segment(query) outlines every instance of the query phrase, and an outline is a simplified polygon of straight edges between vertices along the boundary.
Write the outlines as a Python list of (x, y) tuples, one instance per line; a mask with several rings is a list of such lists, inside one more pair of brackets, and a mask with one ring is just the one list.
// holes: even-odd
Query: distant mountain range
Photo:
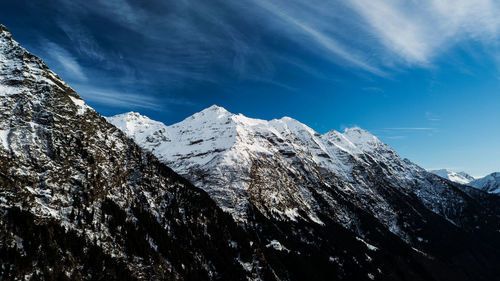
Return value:
[(464, 172), (456, 172), (450, 171), (446, 169), (442, 169), (438, 170), (431, 170), (430, 172), (454, 182), (471, 186), (492, 194), (500, 194), (500, 172), (495, 172), (490, 174), (484, 177), (476, 179)]
[(500, 275), (500, 197), (477, 189), (441, 178), (398, 156), (395, 151), (365, 130), (355, 128), (321, 134), (292, 118), (265, 121), (234, 114), (214, 105), (170, 127), (133, 112), (106, 118), (96, 112), (38, 58), (21, 47), (4, 26), (0, 26), (0, 280), (362, 280), (497, 280)]

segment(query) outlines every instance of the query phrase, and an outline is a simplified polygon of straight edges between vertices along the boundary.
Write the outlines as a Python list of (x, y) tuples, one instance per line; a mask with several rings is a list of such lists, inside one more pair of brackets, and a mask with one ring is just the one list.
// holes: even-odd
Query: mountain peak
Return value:
[(226, 109), (222, 107), (215, 104), (214, 104), (209, 107), (204, 110), (220, 111), (227, 111)]
[(278, 120), (280, 120), (286, 122), (300, 122), (295, 119), (288, 116), (283, 116), (283, 117)]
[[(124, 125), (128, 128), (142, 126), (144, 126), (148, 124), (159, 123), (161, 123), (153, 120), (152, 120), (148, 117), (137, 112), (131, 112), (128, 112), (120, 114), (110, 117), (106, 117), (107, 121), (113, 123), (113, 124), (118, 122), (123, 124)], [(121, 126), (117, 125), (114, 125), (120, 128), (121, 128)]]
[(145, 119), (152, 120), (148, 117), (137, 112), (129, 111), (131, 112), (127, 112), (119, 114), (108, 118), (118, 118), (130, 120), (139, 119)]
[(462, 171), (463, 172), (457, 172), (451, 171), (447, 169), (439, 169), (435, 170), (431, 170), (428, 172), (430, 172), (441, 177), (457, 183), (463, 184), (467, 184), (474, 180), (474, 178), (468, 174)]
[(226, 114), (224, 113), (230, 113), (229, 111), (222, 107), (215, 104), (199, 112), (214, 112)]
[(10, 32), (4, 25), (0, 24), (0, 34), (5, 34), (9, 36), (11, 36), (11, 33)]
[(352, 128), (346, 128), (344, 131), (343, 136), (347, 139), (359, 149), (364, 152), (368, 151), (372, 151), (378, 147), (383, 144), (376, 137), (366, 130), (362, 129), (358, 127), (354, 127)]
[(228, 111), (224, 108), (217, 105), (213, 105), (199, 112), (194, 114), (186, 119), (187, 120), (192, 120), (196, 119), (197, 120), (201, 119), (202, 121), (200, 122), (206, 122), (209, 120), (216, 120), (228, 117), (233, 115), (235, 115)]
[(490, 193), (499, 194), (500, 196), (500, 172), (494, 172), (484, 177), (476, 179), (470, 182), (469, 185), (487, 192)]
[(359, 127), (353, 127), (351, 128), (345, 128), (344, 130), (344, 134), (348, 136), (354, 136), (372, 139), (376, 137), (370, 133), (370, 132)]
[[(157, 135), (163, 132), (162, 128), (164, 127), (163, 123), (156, 121), (152, 120), (146, 116), (140, 114), (136, 112), (128, 112), (120, 114), (110, 117), (106, 117), (106, 120), (121, 130), (127, 135), (145, 135), (143, 134), (151, 135), (155, 134)], [(166, 140), (164, 136), (162, 136), (162, 140)]]

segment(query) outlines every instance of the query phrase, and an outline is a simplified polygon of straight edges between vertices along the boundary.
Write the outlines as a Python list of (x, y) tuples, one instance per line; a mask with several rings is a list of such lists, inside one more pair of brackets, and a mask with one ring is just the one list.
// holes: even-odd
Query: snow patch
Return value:
[(14, 87), (6, 85), (4, 85), (0, 84), (0, 96), (7, 96), (19, 93), (20, 91), (21, 90), (17, 87)]
[(265, 246), (268, 248), (272, 247), (274, 249), (278, 251), (285, 251), (289, 252), (291, 251), (284, 246), (277, 240), (273, 240), (268, 244)]
[(5, 148), (7, 151), (9, 148), (8, 135), (10, 131), (11, 130), (0, 130), (0, 142), (3, 148)]
[(367, 248), (372, 251), (377, 251), (378, 249), (377, 247), (372, 245), (368, 243), (364, 240), (359, 237), (356, 237), (356, 239), (366, 245)]
[(89, 107), (88, 107), (82, 99), (74, 98), (76, 97), (69, 96), (70, 98), (77, 108), (77, 114), (79, 115), (83, 115)]

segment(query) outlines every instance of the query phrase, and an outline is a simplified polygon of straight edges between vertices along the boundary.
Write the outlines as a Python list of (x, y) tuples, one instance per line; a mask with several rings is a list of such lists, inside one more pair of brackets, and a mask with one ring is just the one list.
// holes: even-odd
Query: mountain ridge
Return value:
[[(132, 121), (127, 123), (129, 134), (132, 127), (149, 128), (144, 131), (131, 136), (142, 146), (151, 151), (175, 170), (193, 180), (192, 171), (204, 173), (202, 178), (213, 176), (209, 171), (229, 171), (235, 167), (240, 170), (234, 173), (247, 173), (239, 176), (229, 184), (234, 184), (234, 190), (244, 190), (236, 196), (244, 196), (246, 190), (244, 184), (248, 183), (249, 169), (251, 159), (262, 157), (279, 157), (281, 162), (286, 162), (301, 154), (299, 161), (308, 162), (306, 178), (313, 174), (321, 178), (321, 169), (341, 177), (346, 184), (355, 182), (352, 172), (354, 162), (367, 166), (369, 162), (384, 163), (396, 162), (397, 169), (404, 169), (393, 174), (401, 181), (405, 181), (415, 173), (424, 180), (431, 175), (421, 168), (405, 159), (400, 159), (396, 152), (368, 132), (359, 128), (346, 129), (343, 134), (333, 130), (321, 135), (305, 125), (289, 117), (267, 121), (233, 114), (218, 106), (213, 106), (195, 114), (176, 124), (167, 126), (144, 117), (136, 124)], [(209, 187), (205, 189), (209, 194), (230, 192), (232, 188), (224, 184), (221, 190), (213, 190)], [(296, 199), (300, 201), (310, 197), (307, 190), (300, 190), (301, 197)], [(277, 213), (292, 215), (292, 210), (272, 210)], [(312, 206), (306, 212), (310, 218), (316, 219)], [(119, 121), (113, 117), (108, 117), (108, 121), (120, 127)], [(204, 188), (204, 182), (194, 178), (195, 184)], [(232, 212), (224, 202), (221, 207)], [(155, 132), (150, 136), (149, 123)], [(303, 205), (314, 206), (313, 200)], [(243, 159), (247, 162), (239, 163), (236, 159)], [(240, 214), (237, 213), (235, 219), (241, 220)], [(420, 192), (418, 196), (427, 196)], [(359, 188), (356, 192), (363, 192)], [(368, 189), (363, 191), (369, 193)], [(424, 193), (429, 191), (424, 189)]]
[[(241, 114), (233, 114), (221, 107), (214, 105), (189, 117), (178, 123), (168, 127), (158, 122), (136, 113), (131, 113), (106, 118), (113, 124), (120, 128), (128, 135), (140, 138), (137, 143), (147, 144), (146, 148), (154, 153), (157, 157), (182, 174), (187, 172), (193, 166), (200, 166), (220, 161), (216, 164), (229, 165), (234, 165), (234, 159), (249, 159), (249, 153), (256, 152), (271, 155), (277, 152), (266, 150), (265, 144), (260, 144), (252, 140), (253, 134), (259, 135), (271, 132), (271, 134), (279, 137), (278, 142), (286, 138), (286, 134), (298, 133), (294, 137), (303, 138), (301, 142), (308, 142), (314, 145), (318, 145), (319, 140), (314, 138), (322, 137), (334, 147), (354, 158), (366, 152), (372, 152), (379, 147), (387, 147), (367, 131), (357, 127), (346, 129), (343, 134), (333, 130), (321, 135), (309, 127), (290, 117), (285, 117), (268, 121), (257, 119), (249, 118)], [(324, 144), (319, 144), (318, 151), (314, 156), (320, 162), (332, 161)], [(294, 148), (284, 147), (277, 149), (281, 153), (289, 153), (291, 157), (294, 152), (285, 151)], [(237, 220), (243, 220), (244, 214), (230, 211)], [(232, 153), (233, 147), (247, 152), (237, 156)], [(334, 168), (339, 174), (346, 174), (349, 167), (343, 167), (339, 169)], [(244, 184), (240, 181), (236, 189), (242, 189)], [(292, 215), (292, 211), (285, 210), (281, 213)], [(335, 165), (344, 166), (342, 162), (336, 160)], [(311, 210), (310, 218), (317, 220)], [(211, 134), (219, 134), (216, 141)], [(193, 162), (186, 163), (189, 158), (194, 159)], [(194, 182), (198, 185), (202, 185), (202, 182)], [(233, 200), (238, 200), (235, 193)], [(168, 132), (169, 128), (176, 132)], [(228, 210), (228, 205), (222, 208)], [(336, 140), (333, 144), (329, 140)], [(192, 135), (187, 138), (188, 132)], [(209, 127), (204, 131), (205, 126)], [(189, 149), (193, 147), (193, 152)], [(395, 153), (391, 149), (390, 153)], [(166, 145), (162, 146), (163, 141)], [(310, 137), (314, 139), (306, 139)]]
[[(251, 228), (261, 222), (250, 215), (256, 210), (264, 215), (266, 221), (280, 222), (281, 231), (299, 239), (298, 232), (289, 230), (288, 225), (293, 224), (300, 229), (317, 225), (320, 229), (336, 225), (353, 232), (361, 239), (379, 248), (383, 248), (377, 235), (394, 236), (415, 251), (420, 251), (437, 259), (449, 259), (453, 256), (437, 257), (436, 250), (446, 253), (453, 252), (457, 245), (469, 245), (489, 251), (472, 240), (485, 234), (485, 241), (497, 241), (499, 222), (495, 218), (499, 210), (498, 199), (474, 188), (454, 183), (428, 172), (406, 159), (400, 158), (396, 152), (368, 132), (359, 128), (348, 129), (341, 133), (333, 130), (321, 135), (305, 125), (291, 118), (274, 119), (269, 121), (249, 118), (212, 106), (170, 126), (137, 116), (131, 119), (124, 130), (140, 145), (154, 154), (162, 161), (206, 191), (224, 211), (229, 212), (237, 222)], [(107, 120), (120, 128), (126, 123), (109, 116)], [(322, 234), (314, 239), (333, 242), (327, 234)], [(458, 273), (465, 269), (452, 266)], [(437, 233), (448, 233), (446, 239)], [(374, 221), (380, 226), (373, 228)], [(284, 241), (277, 240), (282, 246)]]

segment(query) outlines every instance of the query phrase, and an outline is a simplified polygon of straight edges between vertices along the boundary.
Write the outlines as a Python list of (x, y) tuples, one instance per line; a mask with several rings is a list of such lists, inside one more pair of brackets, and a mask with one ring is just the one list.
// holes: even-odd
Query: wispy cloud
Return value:
[[(240, 77), (262, 74), (267, 80), (274, 70), (273, 66), (280, 54), (272, 49), (262, 38), (286, 39), (302, 50), (309, 50), (326, 61), (385, 77), (394, 68), (405, 66), (430, 66), (438, 55), (456, 44), (470, 39), (480, 41), (488, 45), (494, 45), (500, 34), (500, 3), (492, 0), (430, 0), (414, 1), (392, 0), (347, 0), (321, 1), (284, 0), (198, 1), (191, 0), (175, 1), (155, 1), (99, 0), (91, 2), (62, 2), (64, 20), (57, 21), (61, 28), (76, 45), (80, 53), (96, 59), (111, 55), (101, 48), (94, 35), (89, 32), (79, 20), (93, 14), (106, 18), (115, 25), (130, 31), (130, 38), (140, 39), (144, 46), (139, 61), (132, 62), (136, 68), (144, 67), (146, 61), (156, 61), (169, 80), (174, 83), (182, 81), (211, 81), (215, 83), (222, 80), (212, 69), (223, 66)], [(126, 56), (127, 48), (135, 48), (135, 41), (118, 47)]]
[(63, 30), (67, 37), (71, 40), (73, 48), (75, 48), (80, 55), (84, 56), (88, 59), (102, 61), (106, 59), (105, 56), (106, 52), (99, 45), (99, 44), (92, 34), (79, 22), (75, 20), (69, 19), (64, 21), (59, 19), (56, 24)]
[(498, 39), (498, 33), (500, 26), (500, 19), (498, 15), (500, 11), (500, 2), (490, 0), (434, 0), (412, 1), (390, 0), (352, 0), (348, 2), (366, 23), (365, 30), (375, 36), (385, 47), (389, 52), (397, 55), (408, 63), (413, 64), (425, 65), (431, 63), (434, 58), (448, 48), (462, 41), (473, 39), (489, 44), (494, 44), (494, 40)]
[(400, 131), (431, 131), (436, 130), (436, 128), (424, 127), (396, 127), (392, 128), (385, 128), (382, 130)]
[[(404, 67), (432, 66), (434, 60), (448, 49), (467, 40), (473, 40), (495, 49), (496, 40), (500, 38), (500, 3), (489, 0), (430, 0), (414, 1), (392, 0), (308, 0), (285, 0), (197, 1), (193, 0), (141, 1), (120, 0), (70, 1), (57, 0), (58, 17), (55, 21), (61, 33), (50, 41), (40, 40), (45, 52), (58, 67), (54, 69), (70, 83), (84, 84), (92, 80), (94, 89), (106, 89), (97, 94), (86, 94), (91, 98), (102, 103), (133, 104), (137, 96), (129, 93), (148, 93), (147, 96), (158, 96), (162, 93), (173, 93), (186, 96), (208, 85), (215, 88), (243, 80), (262, 83), (288, 91), (296, 90), (287, 72), (288, 66), (295, 76), (297, 71), (315, 79), (326, 79), (337, 82), (338, 65), (342, 66), (342, 75), (345, 70), (370, 79), (374, 76), (390, 77), (392, 72)], [(135, 105), (150, 108), (158, 107), (158, 101), (146, 99)], [(392, 128), (392, 130), (421, 131), (432, 131), (434, 128)], [(387, 95), (375, 85), (361, 90)], [(438, 121), (439, 116), (426, 115), (428, 121)], [(96, 28), (96, 22), (106, 25), (106, 29)], [(65, 36), (66, 44), (54, 39)]]
[(396, 135), (398, 136), (386, 136), (382, 138), (389, 139), (404, 139), (408, 136)]
[(138, 108), (154, 110), (161, 110), (165, 102), (149, 96), (141, 94), (126, 92), (127, 91), (121, 92), (117, 91), (108, 89), (101, 89), (86, 85), (78, 84), (72, 85), (82, 97), (86, 100), (92, 103), (102, 104), (113, 107), (120, 108)]
[(426, 63), (428, 59), (428, 55), (430, 47), (427, 41), (425, 26), (416, 19), (414, 19), (414, 14), (411, 10), (403, 8), (403, 1), (381, 1), (375, 0), (371, 1), (359, 0), (352, 0), (352, 7), (366, 20), (369, 26), (368, 31), (376, 36), (383, 43), (385, 47), (398, 54), (405, 59), (412, 62), (421, 63)]
[(315, 44), (310, 44), (310, 40), (304, 40), (304, 38), (299, 37), (300, 44), (305, 44), (309, 46), (313, 46), (316, 45), (322, 49), (327, 51), (341, 59), (360, 68), (378, 75), (384, 75), (383, 71), (372, 65), (368, 61), (368, 59), (361, 56), (356, 55), (354, 50), (350, 49), (342, 44), (333, 36), (322, 30), (321, 26), (318, 26), (317, 22), (312, 20), (313, 14), (308, 14), (300, 13), (300, 15), (294, 15), (294, 11), (287, 10), (285, 7), (293, 6), (294, 3), (288, 3), (288, 5), (283, 5), (279, 6), (272, 2), (278, 2), (276, 1), (254, 0), (255, 3), (266, 10), (269, 11), (272, 17), (276, 17), (282, 20), (285, 26), (280, 25), (286, 30), (293, 33), (301, 33), (312, 39)]
[(438, 132), (438, 128), (430, 127), (389, 127), (387, 128), (375, 129), (371, 131), (382, 139), (389, 140), (398, 140), (405, 139), (410, 137), (426, 135), (431, 136)]
[(44, 40), (42, 46), (45, 52), (53, 63), (58, 64), (54, 67), (61, 69), (68, 77), (67, 78), (71, 80), (83, 81), (87, 81), (88, 79), (84, 72), (82, 68), (75, 57), (69, 52), (65, 49), (55, 43), (48, 41)]
[(430, 112), (426, 112), (425, 115), (426, 119), (430, 121), (439, 121), (442, 119), (439, 116), (439, 115), (434, 114)]

